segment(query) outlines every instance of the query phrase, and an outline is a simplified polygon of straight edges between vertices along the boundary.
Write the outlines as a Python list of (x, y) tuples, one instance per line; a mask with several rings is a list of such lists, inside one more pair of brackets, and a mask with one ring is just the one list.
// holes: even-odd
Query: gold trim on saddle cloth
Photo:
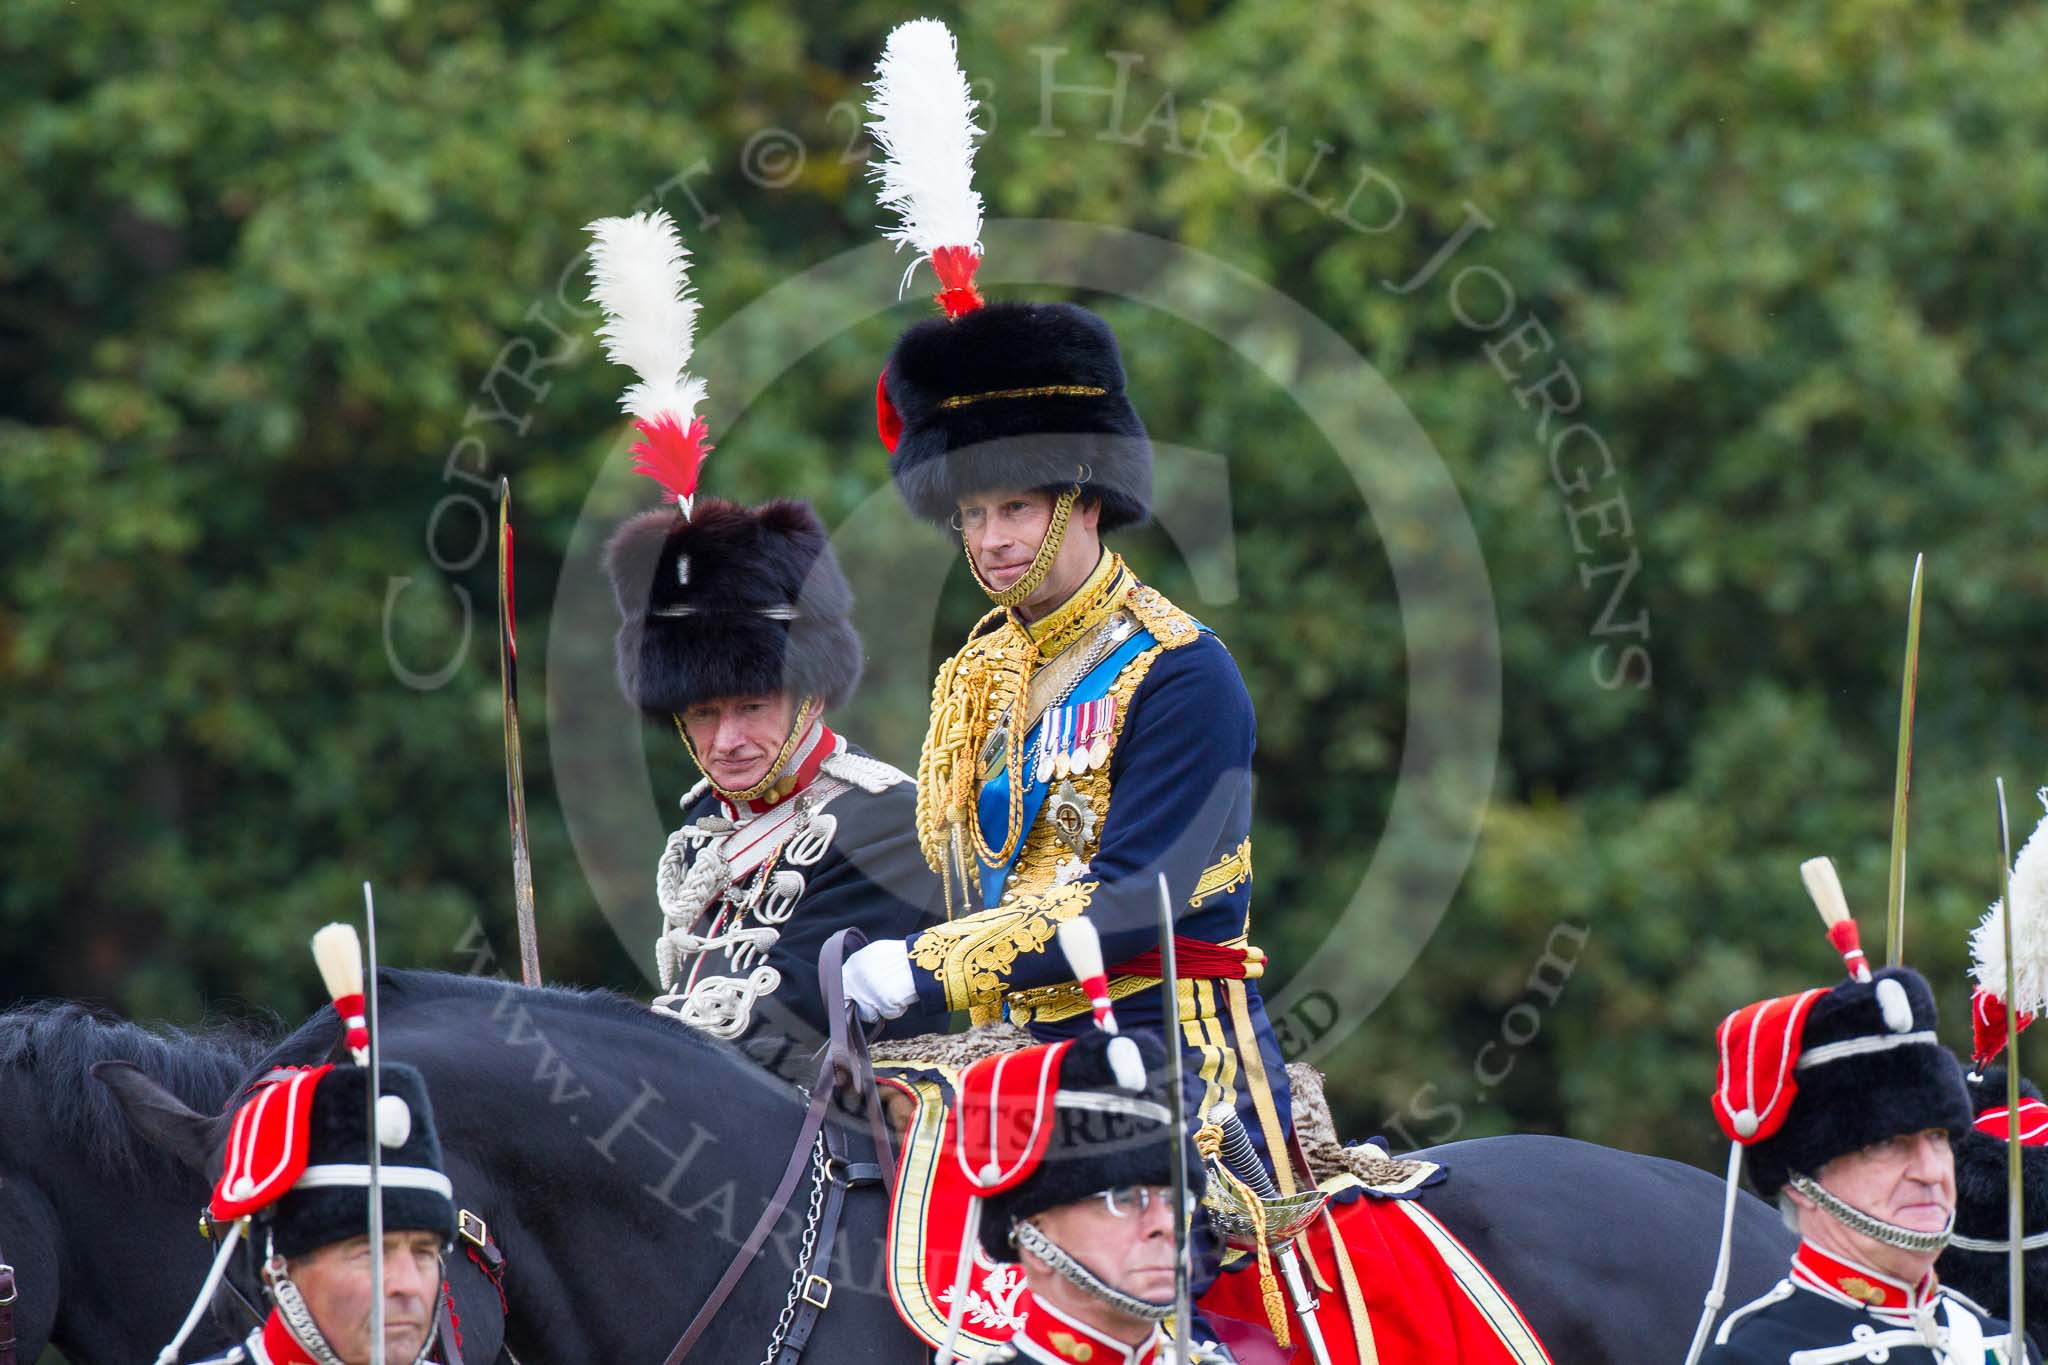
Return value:
[[(877, 1074), (911, 1090), (918, 1106), (904, 1138), (895, 1198), (888, 1220), (889, 1292), (901, 1317), (929, 1342), (943, 1340), (947, 1327), (946, 1309), (935, 1302), (925, 1274), (927, 1211), (945, 1145), (941, 1141), (946, 1088), (957, 1080), (956, 1070), (918, 1065), (878, 1063)], [(977, 1333), (971, 1320), (962, 1324), (962, 1343), (976, 1349), (997, 1346), (999, 1339)], [(920, 1078), (935, 1073), (946, 1078), (944, 1082)]]
[(1471, 1256), (1456, 1237), (1415, 1200), (1390, 1201), (1395, 1209), (1409, 1217), (1423, 1232), (1472, 1303), (1485, 1318), (1510, 1356), (1521, 1365), (1554, 1365), (1551, 1358), (1514, 1303), (1480, 1263)]

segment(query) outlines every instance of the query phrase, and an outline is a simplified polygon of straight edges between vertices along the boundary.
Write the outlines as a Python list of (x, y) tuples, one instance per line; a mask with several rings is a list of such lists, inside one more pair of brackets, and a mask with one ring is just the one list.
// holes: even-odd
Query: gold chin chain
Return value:
[[(1060, 494), (1054, 503), (1048, 527), (1033, 561), (1025, 573), (1011, 586), (1000, 591), (990, 585), (980, 574), (970, 551), (966, 553), (971, 572), (979, 586), (999, 607), (1013, 607), (1025, 600), (1043, 584), (1062, 545), (1074, 504), (1081, 490), (1077, 483)], [(967, 548), (963, 537), (963, 552)]]
[(718, 784), (696, 751), (680, 715), (671, 713), (676, 730), (692, 760), (710, 783), (716, 795), (735, 805), (757, 798), (774, 786), (801, 740), (808, 731), (818, 709), (817, 698), (806, 698), (799, 708), (787, 737), (762, 779), (744, 791), (731, 791)]

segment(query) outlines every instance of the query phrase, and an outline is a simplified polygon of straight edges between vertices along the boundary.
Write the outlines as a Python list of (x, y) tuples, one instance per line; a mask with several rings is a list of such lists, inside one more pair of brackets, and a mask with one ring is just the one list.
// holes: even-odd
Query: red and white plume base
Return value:
[[(1973, 1052), (1980, 1067), (1994, 1058), (2005, 1045), (2004, 1008), (2016, 1006), (2022, 1028), (2048, 1005), (2048, 817), (2044, 817), (2017, 855), (2010, 877), (2010, 905), (1995, 901), (1971, 935), (1972, 974), (1976, 987), (1973, 1003)], [(2005, 915), (2011, 914), (2012, 956), (2014, 1001), (2006, 1001)], [(2048, 787), (2036, 794), (2048, 808)]]
[(643, 438), (631, 448), (635, 471), (656, 480), (688, 518), (702, 464), (713, 448), (706, 439), (705, 419), (694, 412), (705, 396), (704, 381), (689, 374), (698, 302), (692, 295), (687, 272), (688, 252), (671, 217), (662, 209), (621, 218), (604, 218), (591, 222), (592, 297), (605, 316), (597, 332), (607, 358), (632, 370), (638, 379), (622, 394), (622, 406)]
[[(931, 261), (941, 286), (936, 298), (948, 317), (958, 317), (982, 305), (972, 279), (981, 258), (982, 200), (971, 184), (975, 140), (984, 133), (974, 122), (975, 100), (958, 61), (955, 37), (941, 21), (921, 18), (898, 25), (887, 38), (868, 102), (870, 134), (883, 156), (868, 172), (877, 183), (880, 206), (897, 214), (899, 224), (883, 234), (900, 246), (906, 244)], [(905, 288), (918, 262), (913, 261), (904, 276)]]

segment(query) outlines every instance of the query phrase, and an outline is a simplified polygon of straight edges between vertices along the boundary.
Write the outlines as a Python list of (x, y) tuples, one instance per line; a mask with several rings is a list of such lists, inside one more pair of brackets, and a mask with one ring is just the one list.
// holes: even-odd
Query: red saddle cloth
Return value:
[[(1323, 1286), (1316, 1318), (1335, 1365), (1553, 1365), (1547, 1353), (1507, 1294), (1417, 1198), (1376, 1198), (1348, 1175), (1323, 1186), (1349, 1202), (1333, 1203), (1300, 1239)], [(952, 1073), (944, 1068), (883, 1065), (877, 1078), (917, 1102), (903, 1142), (890, 1229), (887, 1285), (903, 1322), (936, 1347), (946, 1330), (971, 1192), (954, 1162), (942, 1159), (950, 1149)], [(1249, 1267), (1226, 1269), (1200, 1301), (1200, 1311), (1246, 1365), (1305, 1365), (1311, 1358), (1298, 1323), (1290, 1318), (1291, 1347), (1279, 1349), (1268, 1329), (1257, 1270)], [(1025, 1282), (1018, 1264), (990, 1262), (977, 1248), (966, 1287), (960, 1352), (1005, 1342), (1016, 1329)]]

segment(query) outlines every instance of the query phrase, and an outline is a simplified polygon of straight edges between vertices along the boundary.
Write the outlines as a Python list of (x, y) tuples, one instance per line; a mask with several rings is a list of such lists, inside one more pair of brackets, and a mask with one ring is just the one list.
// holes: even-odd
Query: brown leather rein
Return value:
[[(851, 926), (834, 934), (820, 955), (820, 981), (830, 1037), (810, 1092), (809, 1104), (787, 1165), (763, 1214), (663, 1364), (678, 1365), (686, 1359), (731, 1296), (790, 1203), (813, 1159), (813, 1149), (823, 1132), (831, 1156), (827, 1164), (831, 1203), (815, 1250), (802, 1300), (807, 1310), (782, 1347), (778, 1360), (794, 1361), (831, 1294), (830, 1282), (817, 1268), (830, 1268), (840, 1198), (853, 1180), (832, 1180), (830, 1169), (855, 1170), (843, 1152), (843, 1130), (824, 1125), (833, 1098), (843, 1093), (855, 1102), (864, 1101), (875, 1152), (875, 1180), (891, 1191), (893, 1180), (890, 1137), (875, 1084), (864, 1033), (853, 1020), (843, 993), (843, 963), (848, 952), (865, 944), (866, 936)], [(822, 1283), (822, 1298), (812, 1292)]]

